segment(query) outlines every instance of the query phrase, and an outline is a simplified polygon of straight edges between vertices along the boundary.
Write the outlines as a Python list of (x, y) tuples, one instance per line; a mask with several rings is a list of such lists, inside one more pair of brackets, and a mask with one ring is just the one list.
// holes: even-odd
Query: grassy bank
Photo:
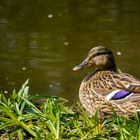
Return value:
[(7, 99), (1, 91), (0, 98), (0, 139), (3, 140), (11, 139), (22, 140), (28, 140), (32, 139), (37, 140), (63, 140), (67, 139), (78, 140), (109, 140), (107, 139), (114, 140), (140, 140), (140, 119), (137, 114), (131, 119), (127, 117), (120, 117), (115, 114), (111, 116), (107, 116), (101, 119), (98, 119), (98, 114), (97, 112), (91, 119), (78, 102), (72, 106), (67, 106), (67, 101), (56, 97), (46, 97), (46, 99), (40, 100), (41, 97), (31, 97), (28, 93), (29, 88), (27, 80), (22, 87), (19, 92), (13, 91), (11, 97)]

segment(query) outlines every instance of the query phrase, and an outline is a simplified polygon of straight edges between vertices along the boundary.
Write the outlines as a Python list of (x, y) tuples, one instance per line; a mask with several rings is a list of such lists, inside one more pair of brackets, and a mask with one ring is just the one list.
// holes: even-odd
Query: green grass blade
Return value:
[(18, 136), (19, 140), (24, 140), (24, 135), (22, 130), (18, 130)]
[(1, 97), (1, 102), (2, 102), (7, 106), (8, 106), (8, 102), (6, 98), (3, 93), (3, 92), (0, 93)]
[(47, 125), (53, 135), (54, 134), (56, 137), (56, 130), (53, 124), (49, 119), (47, 122)]
[(7, 126), (9, 129), (9, 127), (13, 127), (13, 126), (17, 125), (16, 122), (12, 121), (10, 122), (9, 120), (9, 122), (1, 124), (0, 126), (0, 130), (6, 130)]
[(19, 125), (27, 131), (33, 136), (36, 137), (36, 133), (34, 131), (30, 129), (30, 127), (23, 122), (19, 122)]
[(57, 113), (56, 116), (57, 122), (56, 135), (56, 139), (59, 139), (59, 124), (60, 126), (59, 121), (59, 113)]

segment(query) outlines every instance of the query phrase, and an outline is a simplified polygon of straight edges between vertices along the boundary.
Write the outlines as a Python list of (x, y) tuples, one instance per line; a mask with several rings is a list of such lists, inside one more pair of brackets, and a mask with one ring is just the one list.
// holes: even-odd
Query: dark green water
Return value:
[[(114, 53), (120, 69), (133, 75), (140, 79), (140, 4), (140, 0), (108, 0), (110, 1), (102, 0), (28, 0), (21, 0), (17, 1), (11, 0), (1, 0), (0, 5), (0, 88), (8, 95), (14, 88), (19, 89), (22, 83), (28, 78), (30, 79), (30, 93), (36, 95), (55, 95), (74, 101), (78, 100), (78, 89), (81, 81), (88, 72), (88, 70), (84, 70), (77, 72), (72, 71), (73, 66), (81, 62), (91, 47), (98, 45), (105, 45), (112, 49)], [(121, 51), (121, 55), (116, 55), (120, 53)]]

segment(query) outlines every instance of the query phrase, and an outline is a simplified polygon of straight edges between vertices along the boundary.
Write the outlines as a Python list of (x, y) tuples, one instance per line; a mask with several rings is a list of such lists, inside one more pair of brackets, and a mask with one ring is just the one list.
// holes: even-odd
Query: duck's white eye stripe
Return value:
[(116, 90), (112, 92), (107, 95), (106, 98), (108, 100), (120, 100), (130, 96), (132, 94), (134, 94), (130, 92), (125, 90)]

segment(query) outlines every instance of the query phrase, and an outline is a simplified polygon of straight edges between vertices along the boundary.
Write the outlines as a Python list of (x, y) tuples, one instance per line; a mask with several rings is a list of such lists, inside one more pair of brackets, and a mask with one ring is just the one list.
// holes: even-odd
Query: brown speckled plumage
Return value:
[[(101, 46), (98, 46), (91, 49), (87, 57), (80, 65), (76, 66), (73, 70), (75, 71), (83, 68), (86, 67), (94, 65), (96, 69), (93, 73), (86, 77), (82, 82), (80, 86), (79, 93), (79, 97), (82, 104), (85, 109), (92, 115), (94, 114), (96, 109), (99, 109), (100, 113), (103, 114), (108, 114), (112, 113), (112, 107), (114, 108), (119, 115), (133, 115), (135, 111), (140, 111), (140, 81), (129, 74), (123, 73), (119, 70), (117, 71), (114, 57), (111, 51), (105, 47)], [(123, 98), (115, 100), (111, 98), (119, 91), (116, 90), (123, 91), (128, 91), (130, 95), (127, 96)], [(115, 94), (113, 93), (116, 92)]]

